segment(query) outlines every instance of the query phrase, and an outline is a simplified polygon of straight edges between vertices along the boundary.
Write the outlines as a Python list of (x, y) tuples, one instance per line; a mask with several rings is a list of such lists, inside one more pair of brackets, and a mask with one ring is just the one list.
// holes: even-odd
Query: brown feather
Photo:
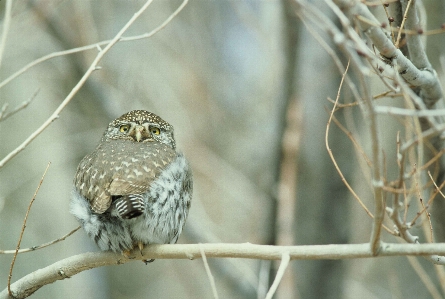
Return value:
[(84, 157), (78, 168), (75, 179), (75, 185), (81, 195), (88, 199), (94, 212), (100, 214), (105, 212), (111, 206), (111, 196), (116, 195), (123, 195), (138, 194), (146, 192), (149, 188), (151, 183), (160, 173), (164, 169), (169, 165), (176, 156), (176, 151), (167, 145), (149, 141), (143, 142), (136, 142), (128, 140), (111, 140), (113, 141), (104, 142), (99, 145), (94, 152)]

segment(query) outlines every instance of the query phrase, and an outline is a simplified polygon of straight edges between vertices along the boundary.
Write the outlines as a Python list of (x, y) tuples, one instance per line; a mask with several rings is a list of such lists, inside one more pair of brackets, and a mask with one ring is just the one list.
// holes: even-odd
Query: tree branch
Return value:
[(5, 10), (5, 14), (3, 22), (3, 26), (2, 34), (0, 42), (0, 67), (1, 65), (4, 51), (8, 34), (9, 32), (11, 20), (12, 2), (14, 1), (10, 0), (7, 0), (6, 3)]
[(35, 200), (39, 190), (43, 183), (46, 174), (50, 166), (51, 162), (49, 162), (38, 185), (36, 190), (28, 206), (23, 223), (22, 228), (16, 248), (11, 264), (8, 277), (8, 291), (10, 295), (12, 294), (10, 288), (10, 284), (12, 277), (13, 270), (14, 266), (23, 236), (26, 227), (26, 223), (33, 203)]
[[(236, 244), (177, 244), (149, 245), (143, 249), (142, 254), (136, 249), (130, 259), (120, 254), (109, 252), (97, 252), (85, 253), (70, 257), (33, 272), (20, 279), (11, 285), (11, 290), (15, 298), (25, 298), (45, 285), (71, 277), (83, 271), (103, 266), (124, 264), (136, 260), (163, 259), (196, 259), (202, 257), (201, 250), (203, 250), (207, 258), (238, 258), (272, 260), (281, 260), (284, 254), (288, 253), (291, 260), (305, 260), (370, 258), (374, 257), (371, 251), (369, 243), (359, 244), (319, 245), (287, 246), (257, 245), (248, 243)], [(406, 244), (382, 243), (377, 257), (392, 256), (433, 256), (435, 263), (445, 265), (445, 243), (423, 244)], [(0, 299), (8, 298), (8, 292), (6, 288), (0, 294)]]
[[(59, 106), (54, 112), (43, 124), (15, 149), (3, 158), (0, 162), (0, 169), (9, 161), (25, 148), (30, 143), (54, 121), (59, 117), (59, 113), (62, 111), (84, 84), (93, 72), (98, 69), (98, 64), (104, 56), (117, 42), (121, 41), (125, 32), (134, 22), (147, 8), (151, 4), (153, 0), (148, 0), (133, 16), (117, 34), (112, 40), (106, 41), (106, 45), (104, 49), (100, 49), (100, 44), (95, 44), (94, 47), (98, 48), (99, 52), (95, 59), (90, 66), (84, 75)], [(151, 36), (166, 26), (179, 12), (189, 0), (184, 0), (180, 7), (159, 26), (154, 30), (149, 33), (137, 37), (133, 37), (133, 39), (146, 38)], [(72, 53), (77, 52), (72, 50), (68, 50)], [(21, 69), (26, 70), (32, 66)], [(5, 82), (2, 83), (3, 85), (10, 81)], [(44, 60), (39, 60), (37, 61), (41, 62)], [(54, 55), (49, 58), (55, 57)], [(85, 47), (81, 48), (85, 50)]]
[(289, 265), (290, 257), (288, 252), (284, 252), (286, 253), (283, 253), (280, 265), (273, 283), (265, 297), (267, 299), (272, 299), (284, 274), (284, 273), (288, 266)]
[(26, 108), (36, 97), (40, 90), (40, 88), (39, 87), (29, 99), (25, 101), (21, 104), (16, 107), (11, 111), (8, 112), (6, 111), (8, 107), (8, 103), (5, 103), (0, 110), (0, 121), (4, 121), (5, 120), (9, 117)]
[[(78, 225), (78, 227), (61, 237), (57, 239), (53, 240), (49, 242), (34, 246), (28, 248), (20, 249), (17, 252), (18, 254), (25, 253), (38, 250), (52, 245), (61, 241), (63, 241), (74, 233), (82, 227)], [(0, 250), (0, 254), (15, 254), (16, 250)]]
[[(0, 88), (5, 86), (12, 81), (30, 69), (37, 65), (53, 58), (81, 52), (94, 49), (108, 44), (113, 40), (105, 40), (97, 43), (75, 48), (51, 53), (33, 61), (29, 63), (13, 74), (1, 82), (0, 83)], [(189, 0), (184, 0), (180, 5), (164, 22), (154, 29), (147, 33), (142, 34), (134, 36), (124, 37), (120, 38), (119, 42), (125, 42), (132, 41), (149, 38), (154, 35), (167, 26), (167, 25), (185, 6)]]
[[(367, 6), (358, 1), (337, 0), (325, 0), (328, 4), (333, 1), (342, 11), (336, 11), (337, 15), (343, 14), (342, 10), (352, 16), (360, 16), (368, 20), (366, 22), (358, 18), (362, 30), (372, 41), (383, 57), (387, 58), (396, 67), (399, 74), (410, 84), (420, 88), (419, 94), (428, 108), (430, 108), (439, 100), (443, 98), (443, 93), (436, 73), (433, 69), (428, 68), (429, 64), (425, 62), (426, 56), (417, 52), (423, 51), (423, 47), (420, 48), (415, 46), (417, 62), (425, 68), (419, 69), (398, 49), (386, 35), (382, 28), (375, 24), (380, 24), (374, 16), (369, 10)], [(416, 24), (417, 20), (410, 20), (409, 25)], [(409, 13), (409, 17), (416, 13), (412, 7), (413, 12)], [(414, 38), (414, 43), (418, 46), (418, 42)]]

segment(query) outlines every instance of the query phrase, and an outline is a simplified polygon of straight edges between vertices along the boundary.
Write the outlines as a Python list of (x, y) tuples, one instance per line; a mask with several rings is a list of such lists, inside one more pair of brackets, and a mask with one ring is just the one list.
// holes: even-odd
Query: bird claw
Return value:
[(122, 250), (122, 254), (125, 258), (129, 259), (133, 259), (136, 258), (131, 256), (131, 251), (129, 250), (124, 250), (123, 252)]
[[(144, 244), (142, 242), (138, 242), (138, 245), (137, 243), (140, 252), (141, 254), (142, 255), (143, 255), (142, 251), (144, 247)], [(152, 262), (155, 260), (153, 259), (148, 260), (144, 259), (146, 260), (142, 260), (147, 266), (147, 264)]]
[(144, 244), (142, 242), (138, 242), (138, 245), (137, 243), (140, 252), (141, 254), (142, 255), (143, 255), (142, 251), (144, 247)]
[[(142, 251), (144, 247), (144, 244), (142, 242), (138, 242), (138, 247), (140, 251), (141, 255), (143, 255)], [(143, 260), (142, 261), (147, 265), (148, 263), (152, 263), (155, 259), (145, 260), (147, 259)]]

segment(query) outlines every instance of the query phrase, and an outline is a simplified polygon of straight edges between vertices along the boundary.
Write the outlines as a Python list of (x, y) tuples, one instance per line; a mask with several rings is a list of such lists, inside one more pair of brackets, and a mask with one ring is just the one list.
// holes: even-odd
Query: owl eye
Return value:
[(160, 129), (157, 127), (150, 127), (150, 130), (152, 134), (159, 135), (160, 133)]
[(121, 125), (119, 129), (119, 131), (123, 133), (128, 132), (129, 128), (130, 130), (130, 125), (128, 124), (124, 124), (126, 125)]

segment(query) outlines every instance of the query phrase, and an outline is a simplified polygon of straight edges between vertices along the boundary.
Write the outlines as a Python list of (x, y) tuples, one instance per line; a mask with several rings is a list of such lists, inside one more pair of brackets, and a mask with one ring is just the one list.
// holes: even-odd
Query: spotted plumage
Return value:
[(127, 252), (137, 245), (141, 248), (143, 245), (155, 243), (175, 243), (182, 231), (190, 206), (192, 194), (192, 176), (190, 166), (182, 153), (177, 152), (173, 132), (173, 127), (155, 114), (142, 110), (135, 110), (125, 114), (110, 123), (96, 149), (81, 160), (74, 179), (74, 188), (71, 199), (70, 210), (79, 221), (87, 233), (102, 250), (111, 250), (117, 252)]

